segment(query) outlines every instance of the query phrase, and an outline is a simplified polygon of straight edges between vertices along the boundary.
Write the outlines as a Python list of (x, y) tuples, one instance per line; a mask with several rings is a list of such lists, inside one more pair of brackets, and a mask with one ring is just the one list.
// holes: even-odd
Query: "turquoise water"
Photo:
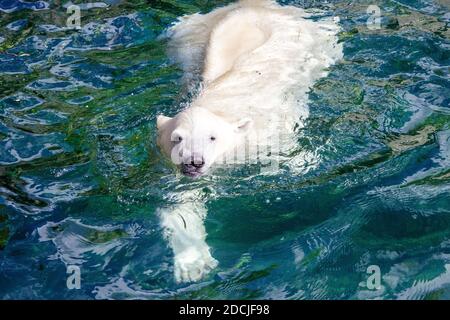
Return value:
[[(298, 148), (291, 153), (292, 162), (303, 149), (318, 155), (319, 165), (300, 162), (295, 175), (286, 166), (275, 176), (260, 175), (252, 165), (222, 172), (194, 181), (179, 177), (155, 147), (155, 118), (158, 113), (175, 114), (187, 96), (182, 94), (181, 70), (165, 56), (165, 42), (157, 36), (180, 15), (211, 10), (227, 1), (187, 0), (134, 1), (104, 0), (89, 8), (82, 6), (81, 30), (65, 30), (66, 1), (39, 1), (24, 3), (14, 0), (0, 0), (0, 299), (58, 298), (65, 299), (232, 299), (450, 299), (450, 4), (445, 0), (327, 1), (281, 1), (307, 8), (320, 8), (330, 15), (339, 15), (342, 32), (338, 35), (344, 46), (344, 59), (330, 69), (329, 76), (318, 81), (309, 93), (311, 115), (304, 129), (298, 131)], [(208, 202), (207, 241), (220, 266), (199, 283), (175, 284), (171, 249), (163, 238), (156, 209), (167, 204), (166, 194), (193, 188)], [(380, 30), (368, 30), (366, 9), (369, 4), (379, 5), (382, 15)], [(81, 289), (68, 290), (66, 269), (70, 264), (81, 267)], [(371, 264), (380, 267), (381, 287), (376, 291), (366, 286)]]

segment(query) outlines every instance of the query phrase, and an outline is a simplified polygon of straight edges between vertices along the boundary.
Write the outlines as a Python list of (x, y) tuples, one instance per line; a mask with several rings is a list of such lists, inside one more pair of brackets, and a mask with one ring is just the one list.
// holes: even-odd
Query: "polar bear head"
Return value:
[(172, 162), (180, 166), (182, 173), (187, 176), (195, 178), (205, 173), (218, 158), (227, 152), (232, 150), (243, 142), (252, 124), (252, 120), (247, 117), (236, 122), (229, 122), (224, 118), (204, 108), (196, 107), (189, 107), (172, 118), (161, 115), (157, 117), (158, 143), (165, 155), (171, 158)]

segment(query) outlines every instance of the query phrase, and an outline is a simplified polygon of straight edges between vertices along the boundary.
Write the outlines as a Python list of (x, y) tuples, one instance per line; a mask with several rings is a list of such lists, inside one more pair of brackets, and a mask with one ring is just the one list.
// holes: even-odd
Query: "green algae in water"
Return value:
[(9, 229), (6, 227), (2, 227), (4, 228), (0, 228), (0, 250), (4, 248), (7, 245), (9, 237)]
[[(0, 213), (0, 250), (4, 249), (5, 248), (7, 244), (9, 239), (10, 233), (9, 227), (7, 225), (8, 220), (8, 216), (6, 214)], [(3, 209), (2, 206), (3, 205), (0, 205), (0, 209)]]
[(91, 230), (86, 236), (87, 240), (94, 243), (104, 243), (112, 241), (121, 238), (126, 237), (128, 234), (123, 230), (118, 229), (116, 230), (111, 231), (107, 231)]

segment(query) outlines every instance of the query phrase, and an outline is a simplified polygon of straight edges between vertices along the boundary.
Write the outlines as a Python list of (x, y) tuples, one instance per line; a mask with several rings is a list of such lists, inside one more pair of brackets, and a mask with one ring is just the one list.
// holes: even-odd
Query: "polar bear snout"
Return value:
[(204, 166), (205, 162), (204, 158), (201, 154), (195, 153), (193, 153), (189, 159), (183, 164), (186, 165), (191, 166), (196, 168), (200, 168)]
[(181, 165), (181, 170), (184, 175), (191, 177), (197, 177), (203, 174), (205, 172), (201, 169), (203, 169), (205, 165), (205, 161), (204, 157), (200, 154), (194, 152), (191, 156), (184, 160), (184, 161)]

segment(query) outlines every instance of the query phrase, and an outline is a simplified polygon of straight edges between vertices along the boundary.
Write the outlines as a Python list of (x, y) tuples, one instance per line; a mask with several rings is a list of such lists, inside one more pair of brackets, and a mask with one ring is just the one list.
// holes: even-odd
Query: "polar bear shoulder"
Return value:
[[(171, 27), (162, 35), (160, 39), (168, 39), (168, 53), (170, 57), (182, 66), (185, 75), (194, 74), (201, 74), (210, 81), (216, 74), (222, 74), (231, 66), (238, 56), (259, 46), (264, 42), (265, 33), (248, 19), (253, 19), (256, 17), (250, 17), (251, 12), (272, 8), (274, 4), (269, 0), (242, 0), (235, 3), (212, 11), (207, 14), (198, 13), (181, 17), (176, 24)], [(190, 77), (184, 79), (189, 81)], [(232, 40), (229, 42), (223, 39)]]
[(203, 71), (203, 81), (208, 82), (213, 81), (231, 70), (239, 57), (253, 51), (265, 43), (270, 36), (271, 32), (270, 28), (264, 25), (261, 15), (265, 9), (261, 7), (244, 7), (233, 11), (229, 13), (215, 25), (209, 37)]

